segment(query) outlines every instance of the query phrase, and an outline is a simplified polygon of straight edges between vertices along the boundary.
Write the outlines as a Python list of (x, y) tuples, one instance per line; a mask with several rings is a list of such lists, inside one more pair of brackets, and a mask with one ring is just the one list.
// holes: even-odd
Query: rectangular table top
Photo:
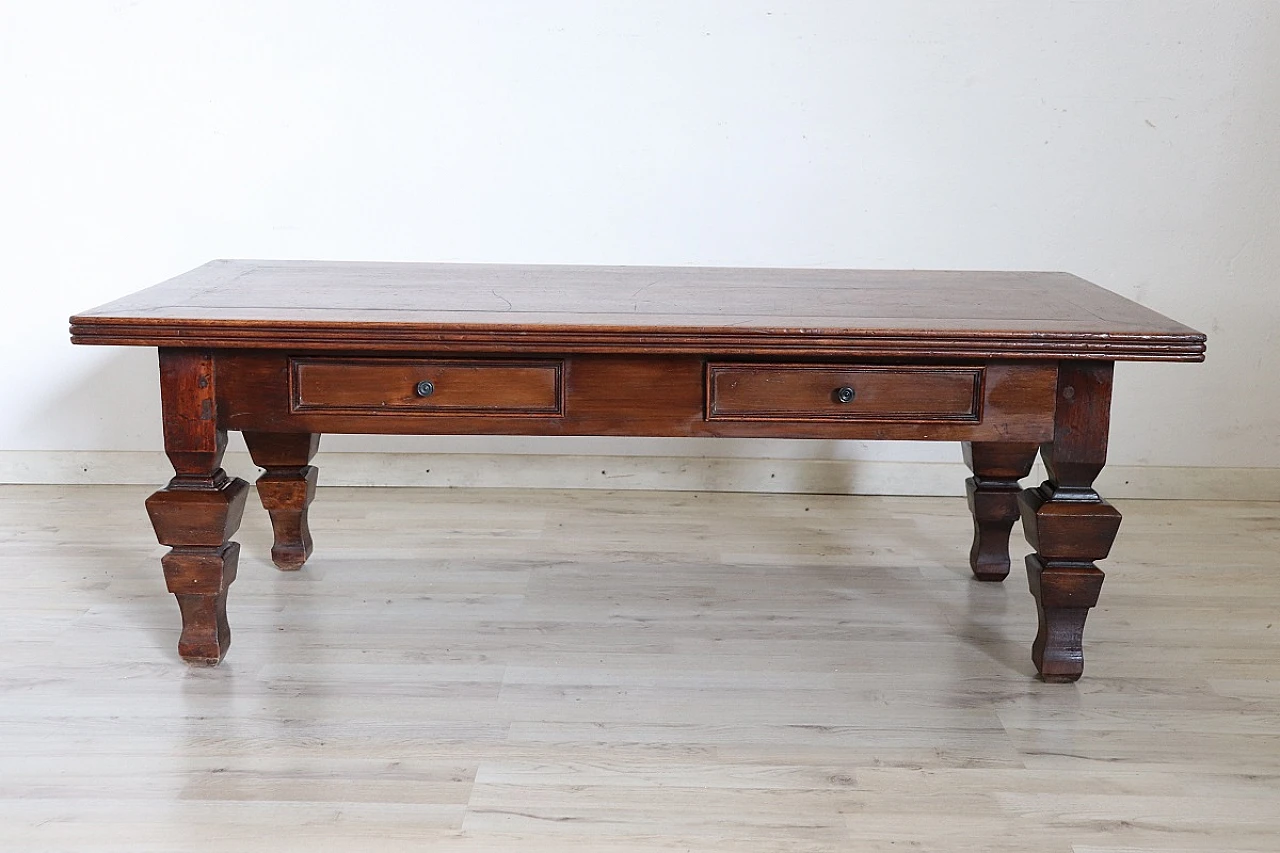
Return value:
[(517, 352), (596, 352), (837, 355), (1203, 361), (1205, 335), (1068, 273), (450, 264), (358, 262), (216, 260), (150, 288), (70, 318), (74, 343), (176, 347), (372, 351)]

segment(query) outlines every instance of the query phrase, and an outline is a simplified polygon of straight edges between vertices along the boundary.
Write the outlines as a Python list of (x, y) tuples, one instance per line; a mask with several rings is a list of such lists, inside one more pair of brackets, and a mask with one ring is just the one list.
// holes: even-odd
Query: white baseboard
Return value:
[[(656, 490), (950, 496), (963, 495), (963, 482), (969, 473), (961, 463), (737, 458), (515, 454), (323, 452), (317, 458), (322, 485)], [(1104, 470), (1097, 487), (1108, 498), (1141, 498), (1280, 501), (1280, 469), (1114, 466)], [(0, 451), (0, 484), (163, 484), (173, 473), (161, 452)], [(245, 453), (228, 453), (224, 465), (230, 473), (252, 480), (258, 470)], [(1026, 482), (1037, 482), (1045, 476), (1039, 463)]]

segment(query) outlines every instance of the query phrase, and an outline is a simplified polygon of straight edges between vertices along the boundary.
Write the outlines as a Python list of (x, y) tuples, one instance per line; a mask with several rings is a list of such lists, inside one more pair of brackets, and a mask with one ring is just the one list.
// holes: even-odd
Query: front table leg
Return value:
[(1121, 514), (1097, 494), (1092, 485), (1106, 462), (1113, 363), (1062, 361), (1059, 368), (1054, 438), (1040, 449), (1050, 477), (1041, 486), (1023, 491), (1019, 499), (1025, 535), (1036, 552), (1026, 558), (1030, 587), (1038, 605), (1039, 627), (1031, 656), (1042, 678), (1048, 682), (1072, 682), (1082, 675), (1084, 660), (1082, 641), (1087, 612), (1096, 604), (1104, 577), (1094, 562), (1107, 557), (1121, 522)]
[(308, 523), (307, 510), (315, 494), (318, 472), (316, 468), (308, 464), (317, 452), (320, 435), (304, 433), (267, 433), (245, 431), (243, 435), (254, 463), (266, 470), (256, 483), (259, 497), (271, 520), (275, 538), (270, 557), (281, 571), (299, 570), (312, 553), (313, 545)]
[(176, 596), (182, 616), (182, 631), (178, 646), (179, 655), (190, 664), (216, 665), (223, 658), (231, 641), (225, 606), (228, 588), (235, 578), (239, 545), (229, 539), (239, 527), (249, 487), (243, 479), (229, 477), (220, 466), (227, 441), (226, 431), (218, 427), (214, 380), (215, 359), (211, 353), (192, 350), (160, 349), (160, 371), (166, 453), (175, 469), (175, 476), (164, 489), (152, 495), (145, 503), (159, 542), (172, 548), (161, 560), (168, 589)]

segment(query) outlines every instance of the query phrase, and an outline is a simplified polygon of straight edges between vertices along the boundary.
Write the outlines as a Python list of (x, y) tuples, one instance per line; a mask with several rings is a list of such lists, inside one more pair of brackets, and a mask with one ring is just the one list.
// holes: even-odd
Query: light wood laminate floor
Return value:
[[(241, 532), (240, 577), (231, 589), (232, 652), (220, 669), (189, 669), (176, 658), (177, 607), (165, 588), (142, 500), (150, 490), (132, 487), (2, 487), (0, 499), (0, 851), (43, 851), (748, 851), (1277, 851), (1280, 841), (1280, 504), (1129, 501), (1100, 604), (1088, 621), (1086, 677), (1075, 686), (1038, 683), (1028, 656), (1035, 615), (1020, 565), (1003, 586), (971, 582), (966, 563), (970, 524), (963, 500), (686, 493), (322, 489), (312, 508), (317, 554), (300, 574), (271, 568), (266, 516), (251, 500)], [(1016, 557), (1029, 550), (1015, 530)]]

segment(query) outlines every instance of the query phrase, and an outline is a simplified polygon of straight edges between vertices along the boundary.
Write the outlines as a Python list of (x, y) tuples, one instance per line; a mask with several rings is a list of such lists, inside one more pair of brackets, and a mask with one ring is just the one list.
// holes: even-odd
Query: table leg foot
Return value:
[(272, 562), (281, 570), (292, 571), (300, 569), (313, 552), (313, 542), (308, 523), (308, 507), (314, 498), (319, 470), (308, 464), (318, 450), (320, 435), (310, 434), (245, 432), (244, 437), (255, 464), (266, 469), (256, 483), (260, 501), (270, 516), (275, 541), (271, 551)]
[(196, 554), (173, 552), (161, 559), (170, 590), (200, 586), (216, 591), (208, 593), (175, 593), (182, 617), (183, 626), (178, 645), (179, 656), (192, 665), (216, 666), (227, 653), (231, 639), (226, 609), (228, 587), (235, 578), (239, 547), (237, 543), (229, 544), (213, 554)]
[(974, 538), (970, 553), (970, 565), (975, 578), (981, 581), (1003, 581), (1010, 572), (1009, 542), (1013, 525), (1019, 516), (1017, 496), (1021, 488), (1020, 479), (1029, 475), (1039, 445), (1028, 443), (964, 442), (964, 460), (974, 475), (966, 480), (966, 492), (974, 526)]
[(1036, 601), (1039, 620), (1038, 631), (1032, 650), (1033, 662), (1044, 681), (1054, 683), (1074, 682), (1083, 674), (1083, 632), (1089, 609), (1096, 605), (1105, 574), (1092, 566), (1050, 567), (1033, 554), (1026, 559), (1030, 589)]
[(1045, 681), (1066, 682), (1077, 680), (1083, 671), (1083, 631), (1088, 612), (1097, 602), (1104, 577), (1093, 561), (1105, 558), (1118, 531), (1122, 515), (1090, 489), (1060, 489), (1048, 482), (1037, 488), (1024, 491), (1019, 500), (1023, 513), (1024, 531), (1037, 552), (1026, 559), (1030, 589), (1037, 603), (1039, 627), (1032, 655), (1038, 671)]

